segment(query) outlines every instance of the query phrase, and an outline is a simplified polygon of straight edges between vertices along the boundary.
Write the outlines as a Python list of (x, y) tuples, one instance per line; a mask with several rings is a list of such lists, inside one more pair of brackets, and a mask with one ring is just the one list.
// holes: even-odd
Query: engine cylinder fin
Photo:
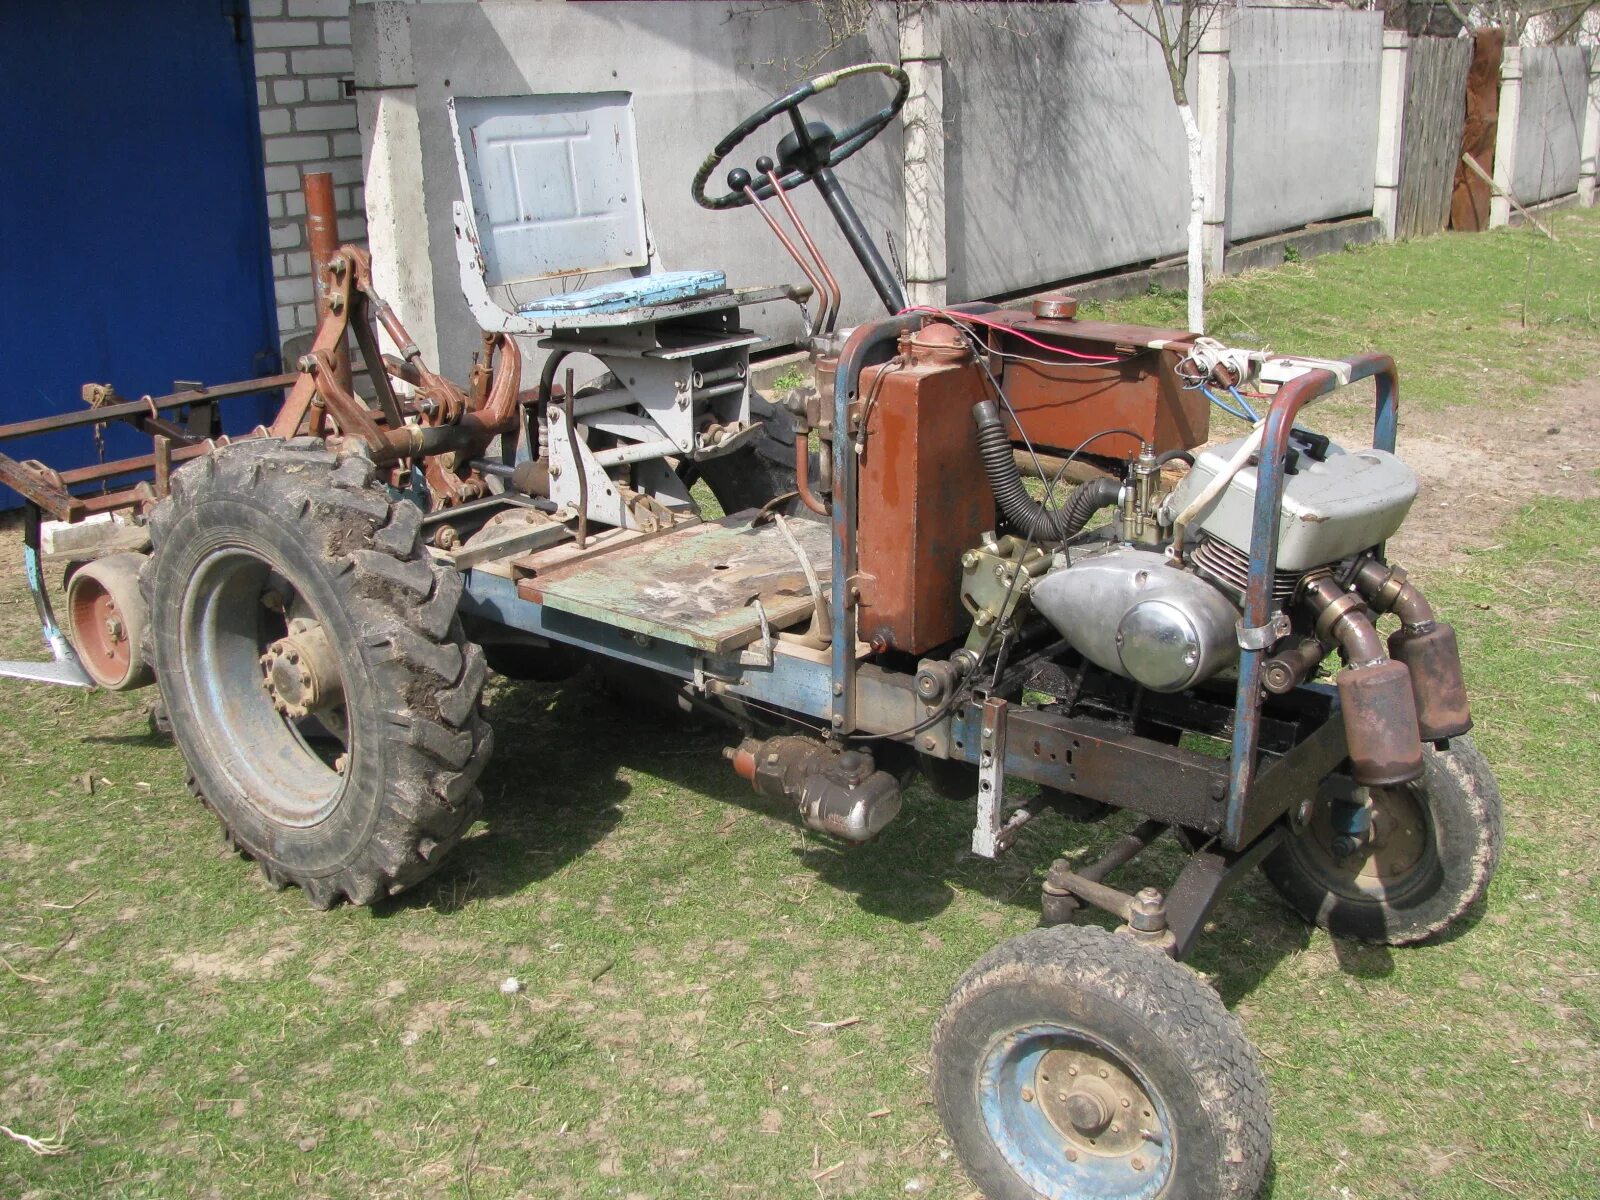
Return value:
[[(1207, 537), (1192, 548), (1190, 556), (1191, 563), (1198, 571), (1220, 586), (1240, 596), (1246, 591), (1249, 579), (1249, 557), (1247, 553), (1215, 537)], [(1293, 594), (1302, 576), (1299, 572), (1279, 570), (1275, 572), (1272, 588), (1272, 599), (1287, 602)]]

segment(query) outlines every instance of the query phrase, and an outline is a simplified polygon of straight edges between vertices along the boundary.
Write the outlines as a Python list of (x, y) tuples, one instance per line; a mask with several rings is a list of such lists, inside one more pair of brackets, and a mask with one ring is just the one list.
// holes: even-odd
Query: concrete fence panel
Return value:
[(952, 301), (1000, 294), (1183, 252), (1188, 198), (1184, 136), (1157, 45), (1111, 6), (954, 4), (942, 6), (945, 94), (949, 293)]
[[(833, 35), (812, 5), (623, 3), (555, 4), (486, 0), (481, 3), (375, 4), (356, 7), (357, 83), (363, 89), (409, 93), (414, 104), (421, 156), (414, 177), (391, 182), (397, 200), (421, 207), (435, 310), (416, 319), (434, 321), (445, 370), (460, 370), (478, 344), (477, 329), (458, 287), (451, 207), (461, 196), (446, 102), (453, 97), (491, 97), (624, 91), (631, 94), (646, 220), (655, 257), (665, 269), (722, 269), (735, 286), (805, 281), (753, 210), (707, 211), (689, 197), (694, 171), (718, 139), (749, 113), (827, 68), (866, 60), (898, 61), (899, 37), (893, 5), (874, 10), (865, 29), (842, 42), (817, 66)], [(868, 230), (883, 244), (885, 232), (902, 241), (902, 135), (897, 122), (840, 169)], [(846, 290), (845, 324), (883, 311), (813, 188), (796, 193), (796, 203)], [(810, 102), (807, 109), (841, 128), (880, 109), (890, 92), (886, 79), (854, 79)], [(706, 187), (720, 195), (726, 170), (771, 153), (789, 124), (782, 118), (741, 148)], [(797, 309), (784, 303), (750, 315), (762, 331), (789, 340), (801, 331)], [(378, 249), (386, 236), (373, 221), (372, 242)], [(419, 248), (407, 243), (396, 251), (415, 256)], [(565, 287), (585, 286), (575, 277)]]
[(1511, 185), (1514, 195), (1526, 205), (1574, 193), (1578, 187), (1581, 142), (1587, 99), (1588, 72), (1584, 49), (1574, 46), (1522, 47), (1522, 82), (1516, 134), (1516, 151)]
[(1382, 14), (1311, 9), (1245, 8), (1218, 17), (1231, 20), (1233, 97), (1232, 160), (1228, 208), (1228, 238), (1232, 243), (1372, 209), (1376, 157)]

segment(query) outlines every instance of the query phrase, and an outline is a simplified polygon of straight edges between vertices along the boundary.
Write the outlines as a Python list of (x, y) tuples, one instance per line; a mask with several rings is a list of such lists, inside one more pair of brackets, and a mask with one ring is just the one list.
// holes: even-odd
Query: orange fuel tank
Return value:
[(858, 392), (867, 432), (858, 468), (858, 568), (863, 578), (857, 635), (880, 651), (891, 648), (918, 655), (965, 633), (970, 623), (960, 601), (961, 556), (995, 525), (994, 501), (979, 456), (973, 406), (988, 396), (985, 381), (961, 334), (948, 324), (933, 323), (901, 340), (898, 359), (862, 371)]

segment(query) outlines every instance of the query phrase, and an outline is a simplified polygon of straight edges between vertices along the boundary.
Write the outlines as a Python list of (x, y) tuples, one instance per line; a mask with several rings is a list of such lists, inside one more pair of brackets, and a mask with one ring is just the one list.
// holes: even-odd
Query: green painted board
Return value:
[[(755, 600), (759, 599), (772, 629), (784, 628), (811, 613), (812, 598), (798, 557), (775, 523), (750, 528), (751, 512), (696, 525), (538, 577), (544, 605), (646, 635), (720, 654), (736, 650), (760, 638), (761, 623)], [(825, 589), (831, 574), (830, 528), (820, 521), (791, 518), (787, 523)]]

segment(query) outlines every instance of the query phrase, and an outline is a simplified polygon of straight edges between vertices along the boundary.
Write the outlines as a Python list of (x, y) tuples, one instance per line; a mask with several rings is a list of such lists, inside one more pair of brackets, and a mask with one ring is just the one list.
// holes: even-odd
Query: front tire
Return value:
[(217, 816), (230, 843), (257, 861), (272, 885), (299, 884), (315, 906), (374, 902), (428, 876), (469, 826), (481, 806), (475, 782), (487, 760), (492, 738), (478, 706), (487, 671), (481, 649), (465, 640), (456, 609), (462, 586), (459, 574), (433, 561), (420, 544), (420, 512), (407, 502), (392, 500), (365, 456), (333, 454), (316, 438), (256, 439), (221, 448), (173, 474), (172, 494), (150, 517), (155, 553), (141, 580), (151, 611), (150, 654), (174, 737), (189, 765), (191, 787)]
[(974, 965), (950, 996), (933, 1033), (934, 1096), (943, 1124), (970, 1177), (990, 1200), (1064, 1200), (1076, 1196), (1107, 1200), (1245, 1200), (1258, 1192), (1270, 1157), (1271, 1119), (1266, 1079), (1239, 1022), (1195, 973), (1154, 950), (1098, 927), (1065, 925), (1030, 932), (1001, 945)]
[(1443, 932), (1482, 897), (1496, 869), (1502, 846), (1502, 806), (1498, 787), (1487, 762), (1468, 737), (1458, 737), (1444, 750), (1424, 745), (1424, 773), (1417, 781), (1391, 788), (1362, 788), (1343, 775), (1324, 780), (1304, 832), (1287, 840), (1262, 863), (1262, 870), (1278, 892), (1304, 919), (1338, 936), (1397, 946), (1419, 942)]

